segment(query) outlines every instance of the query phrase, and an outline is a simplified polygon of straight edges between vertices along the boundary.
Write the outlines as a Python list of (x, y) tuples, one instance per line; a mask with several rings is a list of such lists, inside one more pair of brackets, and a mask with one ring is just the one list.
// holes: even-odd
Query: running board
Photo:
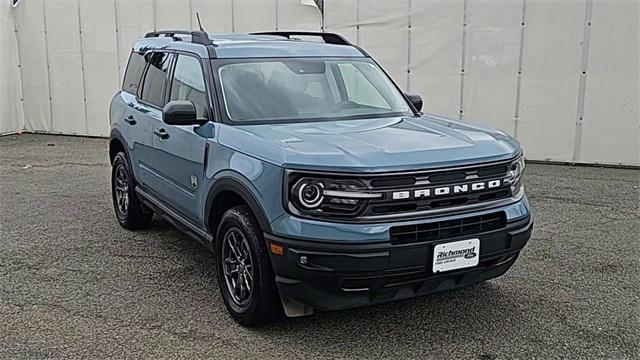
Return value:
[(159, 215), (183, 232), (196, 240), (208, 249), (213, 251), (213, 236), (208, 233), (191, 222), (174, 210), (165, 205), (160, 201), (150, 194), (141, 189), (138, 185), (135, 189), (144, 204), (150, 207)]

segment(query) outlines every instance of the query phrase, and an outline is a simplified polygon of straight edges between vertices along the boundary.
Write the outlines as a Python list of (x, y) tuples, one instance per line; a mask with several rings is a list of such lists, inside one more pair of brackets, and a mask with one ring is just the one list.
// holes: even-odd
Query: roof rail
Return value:
[(177, 35), (191, 35), (191, 42), (204, 45), (213, 45), (213, 44), (207, 33), (203, 31), (196, 31), (174, 30), (163, 30), (161, 31), (156, 31), (145, 34), (145, 38), (160, 37), (171, 37), (176, 40), (180, 39), (174, 36)]
[(325, 43), (343, 45), (354, 46), (349, 41), (342, 36), (338, 34), (334, 33), (323, 32), (303, 31), (270, 31), (268, 32), (258, 32), (250, 33), (250, 35), (269, 35), (282, 36), (290, 39), (292, 35), (293, 36), (317, 36), (322, 38)]

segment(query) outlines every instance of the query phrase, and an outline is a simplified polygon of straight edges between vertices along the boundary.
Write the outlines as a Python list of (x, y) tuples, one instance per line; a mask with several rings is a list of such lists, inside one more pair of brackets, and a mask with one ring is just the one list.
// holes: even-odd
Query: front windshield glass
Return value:
[(409, 115), (410, 109), (403, 97), (386, 76), (376, 65), (366, 60), (342, 59), (338, 60), (318, 59), (270, 59), (244, 62), (236, 62), (223, 65), (218, 70), (227, 114), (231, 120), (246, 122), (288, 120), (318, 120)]

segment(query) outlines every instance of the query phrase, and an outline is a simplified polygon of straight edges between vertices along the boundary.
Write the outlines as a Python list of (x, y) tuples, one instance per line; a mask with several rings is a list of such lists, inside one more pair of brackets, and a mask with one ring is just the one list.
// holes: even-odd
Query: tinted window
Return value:
[(164, 105), (164, 87), (166, 76), (170, 62), (169, 60), (170, 56), (166, 53), (153, 52), (146, 55), (146, 59), (149, 64), (144, 81), (142, 95), (142, 100), (160, 107)]
[(130, 93), (136, 94), (138, 89), (139, 84), (143, 73), (146, 62), (143, 55), (139, 53), (132, 52), (130, 56), (128, 64), (124, 78), (123, 87), (122, 89)]
[(207, 103), (206, 90), (203, 72), (199, 61), (193, 57), (180, 55), (177, 60), (171, 88), (170, 100), (189, 100), (193, 102), (196, 108), (198, 118), (205, 118)]

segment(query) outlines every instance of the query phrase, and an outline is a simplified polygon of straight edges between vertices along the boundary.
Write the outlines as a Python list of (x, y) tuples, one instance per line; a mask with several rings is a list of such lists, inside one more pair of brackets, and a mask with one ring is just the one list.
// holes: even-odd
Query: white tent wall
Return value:
[(340, 32), (367, 50), (386, 68), (398, 84), (406, 90), (423, 96), (425, 111), (477, 122), (502, 129), (521, 140), (528, 159), (569, 162), (640, 165), (640, 120), (638, 114), (639, 90), (639, 2), (634, 0), (442, 0), (326, 0), (326, 30)]
[(21, 84), (18, 49), (15, 33), (15, 29), (10, 4), (6, 2), (0, 6), (0, 135), (14, 133), (22, 130), (25, 126), (21, 103)]
[[(639, 1), (631, 0), (325, 0), (325, 30), (339, 32), (371, 53), (404, 90), (423, 95), (426, 111), (498, 127), (520, 139), (529, 159), (575, 162), (640, 165), (639, 74)], [(12, 84), (21, 84), (24, 100), (20, 106), (20, 87), (2, 84), (0, 133), (19, 130), (99, 136), (108, 136), (108, 103), (120, 84), (132, 42), (154, 28), (197, 28), (196, 10), (200, 13), (204, 27), (210, 32), (242, 32), (266, 30), (320, 30), (322, 25), (318, 10), (310, 6), (300, 6), (300, 0), (24, 0), (13, 11), (17, 33), (13, 34), (13, 22), (8, 8), (1, 11), (2, 26), (10, 29), (1, 33), (0, 74)], [(22, 81), (16, 67), (19, 58), (22, 66)]]
[[(179, 29), (198, 28), (195, 12), (199, 12), (204, 26), (211, 32), (274, 30), (281, 26), (288, 29), (320, 30), (321, 16), (316, 8), (299, 5), (299, 0), (29, 0), (21, 2), (13, 11), (18, 32), (14, 34), (13, 23), (8, 4), (6, 12), (7, 20), (2, 22), (2, 26), (11, 27), (10, 31), (3, 31), (2, 49), (13, 44), (25, 60), (23, 66), (25, 89), (24, 109), (27, 121), (16, 125), (7, 121), (18, 117), (3, 114), (0, 133), (22, 130), (41, 132), (96, 136), (109, 136), (108, 107), (112, 96), (118, 90), (133, 41), (149, 31), (157, 29)], [(16, 51), (2, 51), (2, 72), (17, 77), (13, 62), (4, 59), (6, 53), (15, 55)], [(9, 81), (2, 84), (11, 88), (20, 81)], [(10, 103), (22, 110), (18, 103)], [(18, 45), (14, 44), (17, 33)], [(2, 106), (3, 111), (11, 107)]]
[(597, 1), (593, 3), (589, 40), (589, 51), (588, 62), (585, 66), (586, 87), (584, 98), (584, 116), (582, 122), (582, 132), (575, 152), (577, 161), (588, 162), (640, 164), (640, 115), (638, 102), (640, 98), (640, 25), (639, 21), (640, 11), (640, 0), (620, 0), (606, 2)]
[(520, 92), (520, 98), (518, 106), (518, 117), (515, 121), (517, 136), (526, 150), (529, 158), (568, 161), (574, 160), (573, 153), (580, 82), (580, 72), (583, 48), (582, 44), (584, 31), (586, 1), (564, 1), (553, 4), (553, 11), (549, 11), (549, 3), (540, 1), (527, 1), (524, 18), (525, 23)]

